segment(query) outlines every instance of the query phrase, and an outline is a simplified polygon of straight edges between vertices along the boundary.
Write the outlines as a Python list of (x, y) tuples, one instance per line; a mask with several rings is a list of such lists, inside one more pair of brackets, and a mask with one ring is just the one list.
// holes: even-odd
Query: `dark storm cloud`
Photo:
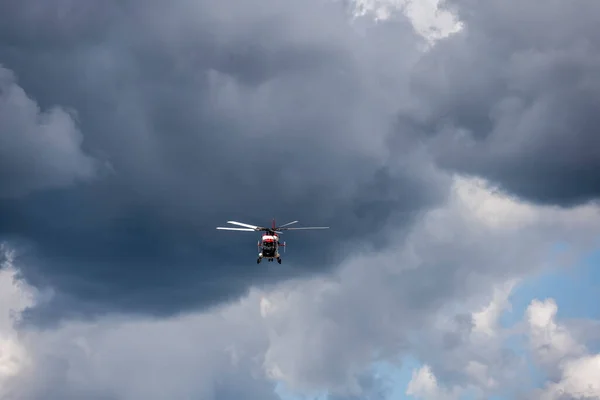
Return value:
[(0, 65), (0, 197), (14, 197), (24, 195), (32, 191), (66, 186), (81, 180), (87, 180), (95, 174), (94, 161), (80, 150), (82, 137), (71, 114), (60, 108), (53, 108), (43, 113), (39, 112), (37, 105), (24, 92), (15, 80), (14, 74)]
[(597, 199), (600, 194), (600, 143), (598, 105), (600, 101), (600, 27), (598, 20), (600, 4), (594, 1), (580, 0), (572, 2), (556, 1), (541, 3), (530, 0), (517, 2), (455, 0), (446, 2), (457, 12), (465, 27), (462, 32), (441, 42), (420, 62), (413, 75), (413, 88), (418, 103), (407, 117), (419, 132), (435, 133), (433, 145), (440, 165), (461, 172), (483, 176), (497, 182), (506, 189), (526, 199), (541, 203), (571, 205)]
[[(442, 193), (431, 187), (427, 173), (421, 173), (414, 158), (401, 167), (388, 153), (386, 141), (398, 97), (394, 90), (407, 84), (405, 72), (416, 55), (416, 37), (404, 19), (381, 25), (350, 26), (339, 4), (316, 2), (146, 2), (94, 2), (55, 1), (5, 2), (0, 17), (0, 62), (14, 72), (26, 94), (44, 110), (57, 105), (77, 111), (77, 124), (70, 126), (85, 135), (80, 150), (104, 166), (101, 175), (88, 183), (34, 192), (23, 198), (0, 200), (0, 234), (24, 245), (20, 261), (23, 276), (34, 285), (53, 287), (58, 292), (55, 302), (34, 311), (35, 318), (49, 320), (72, 311), (89, 315), (112, 308), (168, 314), (191, 307), (214, 304), (242, 293), (252, 284), (299, 273), (284, 267), (292, 261), (304, 271), (326, 271), (328, 262), (339, 256), (341, 244), (383, 230), (388, 221), (410, 222), (417, 211), (437, 201)], [(307, 225), (332, 225), (331, 231), (285, 234), (289, 247), (282, 268), (255, 264), (257, 235), (215, 231), (229, 219), (267, 225), (274, 216), (280, 222), (296, 219)], [(18, 181), (7, 175), (1, 185)], [(25, 153), (14, 152), (15, 159), (24, 159)], [(35, 136), (33, 143), (26, 151), (35, 152)], [(70, 162), (61, 156), (55, 163)]]

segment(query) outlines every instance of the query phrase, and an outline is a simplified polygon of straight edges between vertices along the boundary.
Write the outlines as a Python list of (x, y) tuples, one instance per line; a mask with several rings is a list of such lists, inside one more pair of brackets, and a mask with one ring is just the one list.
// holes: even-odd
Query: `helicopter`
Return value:
[(279, 264), (283, 263), (279, 251), (279, 247), (283, 247), (285, 252), (286, 245), (285, 240), (282, 244), (279, 239), (279, 235), (284, 231), (289, 230), (302, 230), (325, 229), (329, 229), (329, 227), (287, 227), (289, 226), (299, 222), (300, 221), (295, 221), (289, 222), (280, 226), (276, 226), (275, 219), (273, 219), (271, 228), (252, 225), (235, 221), (227, 221), (227, 223), (234, 225), (240, 226), (243, 228), (223, 227), (217, 227), (218, 230), (244, 231), (251, 232), (260, 231), (265, 232), (257, 244), (259, 251), (257, 262), (258, 265), (262, 260), (264, 258), (271, 262), (276, 259)]

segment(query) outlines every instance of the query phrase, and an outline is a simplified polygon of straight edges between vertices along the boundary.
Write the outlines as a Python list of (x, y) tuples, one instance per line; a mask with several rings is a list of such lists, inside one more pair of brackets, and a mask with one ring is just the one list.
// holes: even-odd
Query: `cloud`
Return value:
[(82, 151), (81, 147), (83, 138), (77, 127), (76, 121), (70, 113), (57, 106), (42, 112), (34, 100), (30, 98), (18, 84), (13, 72), (0, 65), (0, 172), (0, 197), (19, 197), (34, 191), (66, 187), (79, 181), (87, 181), (96, 174), (96, 161)]
[[(254, 284), (268, 284), (289, 277), (330, 271), (343, 255), (337, 250), (357, 243), (380, 243), (389, 228), (408, 227), (420, 211), (443, 200), (449, 186), (430, 169), (426, 155), (408, 154), (401, 159), (389, 154), (386, 139), (392, 130), (399, 88), (406, 85), (409, 67), (420, 54), (413, 42), (421, 40), (406, 17), (398, 14), (381, 26), (366, 18), (351, 25), (343, 5), (312, 0), (308, 2), (261, 2), (260, 8), (229, 1), (193, 3), (181, 0), (164, 5), (133, 0), (105, 3), (101, 10), (88, 2), (56, 1), (61, 13), (47, 13), (47, 1), (24, 6), (13, 2), (0, 13), (5, 40), (0, 47), (0, 60), (17, 75), (21, 86), (44, 108), (50, 103), (76, 110), (85, 145), (110, 165), (112, 171), (91, 184), (35, 193), (23, 199), (1, 201), (0, 235), (18, 242), (22, 275), (36, 287), (50, 287), (57, 292), (54, 302), (28, 314), (31, 321), (51, 323), (64, 316), (96, 315), (116, 309), (158, 315), (170, 315), (199, 307), (209, 307), (241, 296)], [(273, 216), (280, 222), (299, 219), (303, 224), (332, 226), (331, 232), (301, 233), (290, 235), (288, 253), (295, 255), (293, 268), (266, 269), (254, 266), (256, 235), (215, 232), (215, 227), (231, 219), (266, 225)], [(17, 176), (7, 175), (4, 182), (18, 182)]]
[(0, 302), (1, 306), (0, 321), (0, 394), (4, 394), (3, 389), (10, 380), (20, 374), (25, 366), (31, 361), (28, 359), (26, 349), (20, 341), (19, 337), (13, 326), (20, 313), (34, 302), (34, 289), (24, 285), (16, 279), (16, 271), (12, 263), (13, 259), (13, 255), (9, 248), (4, 244), (0, 244)]
[(544, 302), (534, 301), (529, 307), (527, 311), (529, 324), (531, 332), (531, 344), (538, 359), (538, 363), (545, 366), (550, 372), (551, 376), (555, 374), (553, 370), (560, 368), (560, 365), (565, 357), (576, 357), (580, 356), (585, 352), (585, 348), (574, 340), (566, 328), (556, 324), (555, 319), (557, 310), (557, 306), (551, 299)]
[[(377, 380), (369, 377), (373, 361), (397, 362), (405, 354), (423, 362), (410, 388), (415, 395), (452, 397), (468, 392), (483, 396), (529, 392), (522, 355), (506, 344), (512, 333), (521, 331), (553, 351), (534, 360), (561, 360), (539, 395), (578, 390), (595, 360), (579, 334), (567, 334), (537, 307), (533, 332), (524, 324), (507, 331), (498, 322), (514, 283), (551, 266), (571, 265), (595, 246), (600, 227), (598, 208), (585, 202), (597, 196), (597, 176), (590, 173), (598, 160), (586, 110), (594, 103), (596, 42), (592, 22), (594, 10), (573, 11), (556, 2), (541, 10), (531, 2), (472, 4), (466, 1), (450, 2), (464, 28), (432, 46), (403, 14), (387, 11), (384, 21), (374, 22), (370, 16), (349, 19), (350, 8), (340, 2), (235, 2), (104, 2), (101, 9), (88, 2), (56, 0), (25, 5), (15, 2), (0, 5), (0, 61), (17, 77), (21, 91), (43, 111), (56, 105), (76, 111), (77, 121), (56, 132), (80, 132), (84, 140), (73, 147), (109, 163), (113, 172), (78, 186), (72, 176), (50, 190), (33, 185), (18, 198), (0, 198), (0, 234), (17, 253), (7, 258), (35, 296), (32, 308), (19, 312), (20, 319), (38, 326), (7, 323), (5, 371), (1, 389), (17, 398), (111, 398), (132, 400), (197, 395), (207, 398), (274, 398), (273, 385), (280, 381), (301, 395), (326, 391), (339, 398), (379, 392)], [(285, 258), (283, 266), (255, 266), (253, 237), (222, 235), (213, 228), (229, 219), (265, 224), (272, 217), (333, 226), (329, 232), (286, 238), (294, 257)], [(557, 25), (551, 34), (538, 35), (524, 20)], [(557, 341), (540, 341), (535, 329), (550, 329)], [(568, 245), (561, 258), (553, 250), (557, 242)], [(49, 170), (65, 161), (60, 157), (51, 161)], [(10, 175), (0, 185), (18, 182)]]
[[(4, 399), (74, 399), (79, 398), (102, 399), (163, 399), (171, 397), (182, 398), (192, 396), (210, 399), (237, 398), (243, 394), (248, 399), (276, 399), (271, 382), (254, 378), (261, 370), (259, 351), (265, 346), (267, 337), (263, 335), (257, 301), (258, 297), (255, 292), (242, 302), (212, 313), (188, 315), (163, 320), (125, 317), (114, 315), (91, 322), (69, 322), (50, 330), (15, 330), (13, 325), (2, 322), (0, 329), (0, 396)], [(15, 267), (9, 259), (0, 272), (0, 284), (3, 298), (0, 316), (15, 312), (18, 316), (22, 310), (33, 302), (44, 302), (44, 296), (15, 279)]]
[[(509, 306), (508, 297), (517, 280), (548, 267), (546, 255), (556, 241), (567, 239), (575, 256), (589, 249), (582, 238), (597, 235), (599, 223), (591, 205), (569, 210), (527, 205), (493, 192), (482, 181), (456, 178), (447, 204), (425, 213), (409, 234), (389, 239), (397, 245), (384, 250), (373, 250), (351, 257), (329, 276), (296, 279), (253, 290), (239, 301), (208, 310), (167, 318), (111, 313), (91, 321), (66, 321), (52, 328), (19, 327), (20, 344), (32, 362), (6, 385), (18, 399), (36, 399), (51, 389), (61, 398), (80, 397), (129, 399), (200, 394), (207, 398), (230, 398), (234, 390), (259, 398), (270, 398), (275, 382), (282, 382), (294, 393), (307, 395), (325, 392), (340, 398), (360, 397), (366, 392), (385, 393), (379, 382), (367, 379), (373, 362), (386, 361), (396, 365), (404, 354), (414, 356), (426, 365), (411, 387), (414, 392), (453, 396), (468, 391), (485, 395), (516, 392), (531, 385), (523, 372), (525, 365), (521, 355), (505, 343), (515, 333), (501, 329), (497, 319)], [(515, 216), (522, 214), (524, 206), (530, 214), (521, 224), (514, 224)], [(503, 224), (492, 218), (499, 212), (505, 216)], [(36, 301), (42, 305), (48, 298), (39, 294)], [(573, 259), (554, 260), (555, 265)]]
[(549, 383), (544, 391), (540, 395), (540, 399), (559, 399), (563, 400), (578, 399), (590, 400), (600, 398), (600, 386), (598, 385), (597, 378), (600, 371), (600, 354), (582, 357), (566, 363), (564, 367), (562, 379), (557, 383)]
[(454, 11), (464, 27), (461, 31), (439, 42), (419, 62), (412, 72), (414, 103), (399, 112), (403, 131), (411, 127), (421, 135), (429, 136), (432, 151), (441, 166), (494, 181), (512, 193), (531, 201), (547, 204), (574, 205), (597, 199), (600, 192), (600, 180), (595, 172), (600, 165), (600, 140), (595, 129), (599, 122), (595, 107), (600, 97), (600, 89), (597, 72), (600, 59), (600, 42), (596, 40), (598, 28), (595, 17), (599, 11), (597, 3), (585, 1), (568, 2), (554, 1), (541, 6), (535, 1), (514, 2), (496, 1), (482, 3), (466, 0), (453, 0), (444, 3)]
[[(557, 57), (570, 51), (582, 31), (591, 12), (581, 15), (576, 26), (562, 18), (555, 35), (539, 37), (519, 27), (511, 10), (495, 2), (488, 4), (498, 12), (464, 2), (450, 3), (464, 29), (440, 40), (426, 52), (417, 24), (388, 6), (384, 20), (376, 23), (368, 16), (349, 20), (350, 8), (339, 2), (272, 2), (256, 7), (227, 3), (175, 1), (168, 6), (131, 0), (107, 3), (100, 9), (88, 2), (59, 1), (60, 14), (46, 12), (47, 3), (4, 5), (0, 59), (19, 79), (19, 85), (45, 110), (56, 104), (76, 110), (86, 149), (111, 165), (112, 173), (90, 184), (34, 193), (24, 199), (0, 201), (0, 236), (21, 241), (22, 273), (30, 283), (59, 291), (55, 302), (31, 313), (31, 320), (52, 322), (64, 315), (95, 315), (115, 309), (162, 315), (218, 304), (243, 295), (253, 284), (272, 283), (289, 277), (328, 272), (345, 257), (341, 250), (360, 244), (385, 246), (385, 238), (397, 228), (407, 231), (421, 213), (444, 202), (450, 182), (431, 167), (432, 156), (440, 167), (485, 177), (512, 193), (545, 204), (572, 204), (594, 198), (596, 147), (583, 121), (594, 121), (583, 114), (594, 101), (594, 84), (581, 93), (556, 79), (565, 64), (573, 79), (593, 80), (594, 40), (579, 58)], [(290, 237), (290, 251), (297, 249), (294, 268), (267, 270), (250, 266), (255, 238), (214, 233), (214, 227), (231, 218), (261, 224), (272, 218), (333, 226), (332, 231)], [(68, 156), (42, 170), (86, 174)], [(557, 2), (535, 18), (546, 22), (563, 14)], [(480, 137), (471, 144), (455, 139), (462, 131)], [(22, 181), (7, 174), (2, 185)], [(416, 4), (402, 5), (414, 18)], [(62, 174), (62, 182), (73, 182), (74, 176)], [(529, 2), (522, 15), (535, 12)], [(560, 145), (567, 134), (576, 139)], [(559, 86), (545, 85), (545, 76)], [(490, 14), (503, 17), (490, 22)]]
[[(553, 299), (539, 300), (534, 298), (525, 312), (524, 320), (526, 328), (524, 332), (530, 345), (529, 350), (535, 361), (535, 365), (550, 374), (543, 388), (531, 389), (531, 382), (527, 382), (522, 378), (528, 374), (528, 367), (524, 363), (525, 358), (523, 354), (518, 355), (519, 364), (505, 365), (500, 369), (493, 369), (494, 364), (508, 347), (506, 341), (517, 333), (498, 326), (487, 338), (487, 343), (479, 341), (475, 335), (461, 345), (460, 351), (467, 354), (462, 357), (481, 357), (480, 352), (493, 345), (496, 349), (494, 357), (483, 363), (471, 360), (466, 366), (462, 363), (454, 364), (456, 371), (461, 370), (473, 379), (469, 382), (447, 382), (442, 385), (428, 363), (414, 371), (405, 393), (419, 399), (459, 399), (468, 394), (475, 394), (483, 398), (499, 393), (505, 395), (512, 389), (508, 394), (511, 398), (560, 400), (589, 399), (596, 399), (600, 397), (600, 388), (597, 382), (600, 355), (589, 353), (584, 344), (575, 341), (567, 324), (555, 321), (557, 306)], [(444, 351), (442, 358), (450, 364), (455, 361), (445, 349), (434, 348)], [(512, 374), (512, 380), (495, 380), (508, 373)], [(489, 305), (494, 307), (495, 300)]]
[(584, 344), (577, 342), (568, 327), (556, 321), (557, 305), (551, 298), (544, 301), (533, 301), (527, 309), (527, 313), (530, 332), (530, 342), (533, 352), (539, 363), (549, 375), (550, 381), (545, 386), (544, 390), (540, 392), (538, 398), (545, 399), (567, 400), (572, 399), (593, 399), (600, 398), (600, 384), (597, 377), (600, 373), (600, 354), (591, 354)]
[(499, 323), (501, 315), (510, 309), (508, 298), (515, 283), (512, 279), (502, 284), (493, 285), (489, 293), (487, 305), (481, 297), (478, 301), (468, 303), (459, 308), (438, 313), (429, 329), (420, 332), (412, 348), (413, 356), (422, 361), (423, 366), (413, 371), (413, 376), (406, 389), (406, 393), (421, 399), (433, 399), (437, 398), (458, 399), (470, 394), (478, 398), (486, 398), (497, 395), (513, 398), (526, 388), (530, 388), (532, 384), (527, 378), (527, 366), (522, 354), (506, 344), (515, 333), (501, 327)]
[(422, 1), (402, 0), (357, 0), (350, 3), (354, 6), (354, 14), (358, 16), (371, 15), (377, 20), (386, 20), (394, 15), (400, 10), (409, 17), (416, 32), (423, 36), (431, 44), (456, 32), (462, 28), (462, 24), (457, 20), (455, 15), (447, 9), (442, 7), (439, 0)]

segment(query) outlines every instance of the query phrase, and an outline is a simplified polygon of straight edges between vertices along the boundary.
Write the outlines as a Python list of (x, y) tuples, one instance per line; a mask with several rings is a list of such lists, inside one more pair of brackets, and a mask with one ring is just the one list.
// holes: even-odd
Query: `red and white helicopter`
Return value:
[(296, 223), (299, 221), (293, 221), (280, 226), (276, 226), (275, 219), (273, 219), (271, 228), (264, 227), (233, 221), (227, 221), (227, 223), (240, 226), (244, 228), (221, 227), (217, 227), (218, 230), (245, 231), (251, 232), (260, 231), (266, 232), (258, 243), (259, 252), (257, 262), (260, 263), (264, 257), (271, 263), (275, 258), (280, 265), (282, 261), (279, 251), (279, 247), (283, 247), (285, 252), (285, 242), (280, 243), (279, 236), (283, 231), (290, 230), (302, 230), (325, 229), (329, 229), (329, 227), (296, 227), (289, 228), (288, 226)]

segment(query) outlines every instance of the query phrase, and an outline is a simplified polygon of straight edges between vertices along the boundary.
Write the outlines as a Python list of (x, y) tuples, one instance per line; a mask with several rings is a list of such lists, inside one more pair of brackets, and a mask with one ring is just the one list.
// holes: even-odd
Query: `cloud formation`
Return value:
[[(34, 295), (33, 308), (19, 298), (14, 304), (20, 318), (46, 328), (2, 323), (2, 374), (1, 391), (22, 400), (83, 398), (128, 399), (198, 396), (209, 399), (274, 398), (273, 382), (283, 382), (296, 393), (328, 392), (338, 400), (369, 394), (384, 398), (380, 383), (369, 374), (373, 361), (396, 363), (407, 354), (422, 362), (407, 390), (417, 397), (454, 398), (468, 392), (487, 397), (498, 394), (554, 398), (579, 391), (594, 373), (596, 358), (579, 335), (554, 320), (551, 303), (532, 302), (527, 323), (514, 328), (531, 339), (531, 355), (552, 379), (537, 393), (526, 378), (523, 356), (507, 342), (515, 334), (498, 323), (514, 283), (551, 266), (571, 265), (597, 245), (600, 223), (597, 207), (587, 202), (598, 197), (599, 148), (594, 130), (597, 78), (596, 5), (578, 0), (579, 8), (553, 0), (542, 11), (534, 1), (448, 2), (464, 28), (433, 45), (414, 30), (415, 23), (389, 6), (378, 23), (368, 14), (354, 19), (355, 3), (311, 0), (299, 2), (172, 1), (168, 4), (136, 0), (93, 2), (66, 0), (0, 3), (0, 61), (3, 66), (2, 104), (10, 127), (0, 141), (14, 144), (2, 163), (0, 210), (0, 237), (16, 250), (16, 258), (9, 254), (1, 272), (9, 289), (14, 267)], [(329, 232), (285, 237), (290, 246), (282, 268), (254, 264), (256, 237), (215, 232), (214, 228), (230, 218), (263, 225), (272, 218), (333, 226)], [(568, 245), (564, 254), (554, 252), (557, 242)], [(48, 136), (58, 137), (47, 147), (38, 141)], [(38, 165), (21, 162), (39, 154)], [(106, 166), (99, 175), (90, 165)]]
[[(522, 356), (513, 358), (518, 362), (497, 369), (493, 362), (506, 357), (505, 341), (516, 333), (499, 327), (483, 342), (473, 336), (460, 347), (462, 352), (469, 352), (469, 347), (473, 345), (472, 350), (483, 351), (489, 355), (488, 349), (495, 348), (494, 357), (483, 364), (472, 360), (466, 367), (462, 365), (456, 369), (461, 370), (471, 378), (470, 382), (459, 384), (441, 384), (428, 363), (415, 371), (405, 393), (421, 400), (446, 399), (459, 399), (466, 395), (474, 395), (486, 398), (496, 393), (508, 394), (510, 398), (556, 400), (595, 399), (600, 398), (600, 387), (597, 382), (600, 354), (589, 353), (584, 344), (576, 341), (567, 322), (556, 321), (557, 306), (553, 299), (538, 300), (534, 299), (529, 305), (524, 316), (522, 333), (526, 336), (529, 347), (529, 353), (535, 361), (534, 366), (541, 368), (550, 374), (543, 387), (531, 390), (531, 383), (524, 379), (529, 367)], [(447, 361), (451, 361), (447, 353), (443, 355)], [(474, 356), (480, 355), (476, 352), (468, 354)], [(503, 377), (510, 380), (503, 381)]]
[[(526, 199), (547, 204), (574, 205), (597, 197), (598, 150), (594, 126), (596, 40), (578, 40), (595, 29), (593, 4), (574, 10), (561, 2), (553, 2), (540, 14), (530, 0), (515, 8), (495, 1), (486, 5), (457, 1), (448, 3), (464, 28), (423, 52), (426, 42), (407, 17), (387, 6), (384, 19), (375, 24), (371, 17), (349, 18), (356, 5), (345, 2), (262, 2), (260, 8), (227, 1), (174, 2), (165, 5), (130, 0), (105, 2), (101, 8), (89, 2), (57, 1), (58, 13), (48, 13), (48, 2), (3, 4), (0, 59), (31, 99), (45, 109), (57, 104), (77, 111), (78, 125), (59, 112), (66, 129), (65, 155), (51, 167), (35, 168), (54, 175), (42, 179), (28, 171), (29, 181), (7, 174), (1, 187), (42, 187), (42, 182), (63, 188), (1, 202), (0, 236), (20, 239), (27, 249), (21, 271), (32, 284), (49, 286), (62, 293), (61, 300), (34, 317), (54, 320), (68, 309), (91, 315), (114, 309), (168, 315), (184, 309), (209, 306), (240, 296), (253, 284), (329, 271), (355, 243), (385, 246), (384, 238), (395, 229), (406, 230), (424, 210), (442, 203), (450, 186), (447, 179), (432, 168), (431, 157), (443, 168), (481, 176)], [(294, 236), (296, 268), (272, 271), (248, 266), (255, 239), (216, 233), (212, 229), (230, 218), (267, 224), (271, 217), (334, 226), (330, 232)], [(87, 153), (111, 168), (91, 185), (64, 186), (92, 173)], [(526, 17), (542, 25), (557, 24), (556, 34), (540, 36), (531, 26), (526, 30), (517, 22)], [(13, 152), (10, 160), (32, 159), (32, 146)], [(413, 5), (406, 5), (408, 12), (419, 15)]]
[(578, 342), (568, 327), (556, 322), (557, 305), (551, 298), (544, 301), (533, 301), (527, 309), (527, 320), (530, 331), (530, 343), (534, 356), (547, 372), (550, 380), (538, 396), (543, 400), (593, 399), (600, 398), (600, 384), (597, 378), (600, 373), (600, 354), (591, 354), (584, 344)]
[[(242, 392), (249, 398), (271, 398), (274, 382), (284, 382), (291, 391), (301, 394), (328, 392), (339, 399), (358, 398), (366, 392), (386, 394), (381, 382), (366, 379), (375, 360), (399, 364), (402, 356), (411, 355), (425, 364), (407, 390), (422, 398), (453, 398), (468, 392), (489, 396), (499, 394), (536, 396), (521, 354), (506, 343), (516, 334), (523, 332), (531, 339), (533, 353), (539, 348), (539, 327), (552, 326), (550, 313), (537, 312), (539, 322), (505, 329), (498, 324), (501, 313), (509, 307), (508, 297), (516, 281), (548, 267), (548, 253), (556, 241), (567, 239), (573, 253), (564, 259), (550, 258), (556, 267), (589, 249), (582, 238), (600, 235), (597, 210), (590, 205), (568, 210), (527, 205), (492, 192), (481, 181), (457, 179), (448, 204), (430, 211), (418, 222), (401, 247), (360, 255), (346, 261), (332, 276), (293, 280), (260, 290), (254, 289), (241, 300), (212, 310), (190, 313), (171, 318), (137, 317), (114, 313), (90, 322), (65, 321), (61, 326), (42, 330), (20, 328), (19, 346), (24, 349), (20, 373), (9, 377), (4, 387), (20, 399), (36, 400), (50, 391), (60, 398), (88, 397), (125, 399), (160, 398), (175, 394), (181, 396), (200, 394), (209, 399), (229, 399)], [(47, 294), (34, 292), (37, 303), (48, 301)], [(581, 348), (580, 344), (565, 347), (552, 340), (556, 348)], [(560, 370), (554, 378), (569, 380)], [(459, 254), (469, 254), (469, 264)]]
[(73, 116), (58, 106), (42, 112), (33, 99), (29, 98), (25, 92), (18, 84), (13, 73), (0, 65), (0, 197), (20, 197), (33, 191), (58, 188), (88, 180), (94, 176), (96, 167), (95, 162), (91, 157), (84, 153), (81, 147), (83, 137)]
[[(44, 107), (51, 101), (77, 110), (86, 145), (112, 170), (91, 185), (77, 186), (3, 202), (0, 234), (23, 241), (22, 273), (32, 284), (52, 287), (62, 294), (61, 300), (35, 314), (35, 319), (54, 319), (70, 310), (90, 315), (114, 309), (165, 315), (200, 306), (210, 306), (243, 294), (255, 282), (272, 282), (287, 276), (328, 271), (341, 256), (342, 246), (355, 241), (379, 243), (387, 225), (407, 226), (421, 210), (442, 200), (447, 187), (427, 166), (425, 158), (413, 155), (400, 160), (390, 155), (385, 141), (393, 125), (397, 88), (406, 81), (409, 65), (419, 54), (413, 43), (419, 40), (405, 16), (380, 27), (365, 18), (362, 32), (350, 24), (340, 4), (277, 2), (247, 9), (231, 2), (173, 2), (168, 6), (132, 0), (106, 3), (100, 11), (89, 3), (61, 2), (62, 16), (40, 8), (12, 3), (2, 15), (5, 41), (0, 46), (0, 59), (15, 73), (24, 89)], [(256, 237), (217, 232), (213, 228), (231, 218), (264, 225), (273, 217), (335, 227), (331, 231), (290, 236), (290, 251), (298, 268), (271, 270), (253, 266)], [(31, 157), (30, 153), (14, 153), (15, 158)], [(49, 44), (45, 47), (35, 45), (40, 39)], [(388, 52), (392, 45), (402, 52)], [(389, 62), (380, 64), (381, 55)]]
[(595, 16), (600, 10), (598, 3), (585, 0), (572, 2), (552, 1), (541, 7), (535, 0), (508, 2), (500, 0), (482, 3), (466, 0), (446, 1), (465, 27), (460, 32), (438, 43), (414, 68), (412, 78), (416, 103), (400, 115), (419, 127), (419, 133), (432, 136), (432, 148), (440, 165), (460, 172), (481, 176), (499, 183), (507, 190), (531, 201), (547, 204), (574, 205), (597, 199), (600, 193), (600, 178), (596, 172), (600, 166), (600, 137), (595, 133), (599, 122), (595, 104), (600, 100), (600, 42), (597, 38), (598, 26)]

